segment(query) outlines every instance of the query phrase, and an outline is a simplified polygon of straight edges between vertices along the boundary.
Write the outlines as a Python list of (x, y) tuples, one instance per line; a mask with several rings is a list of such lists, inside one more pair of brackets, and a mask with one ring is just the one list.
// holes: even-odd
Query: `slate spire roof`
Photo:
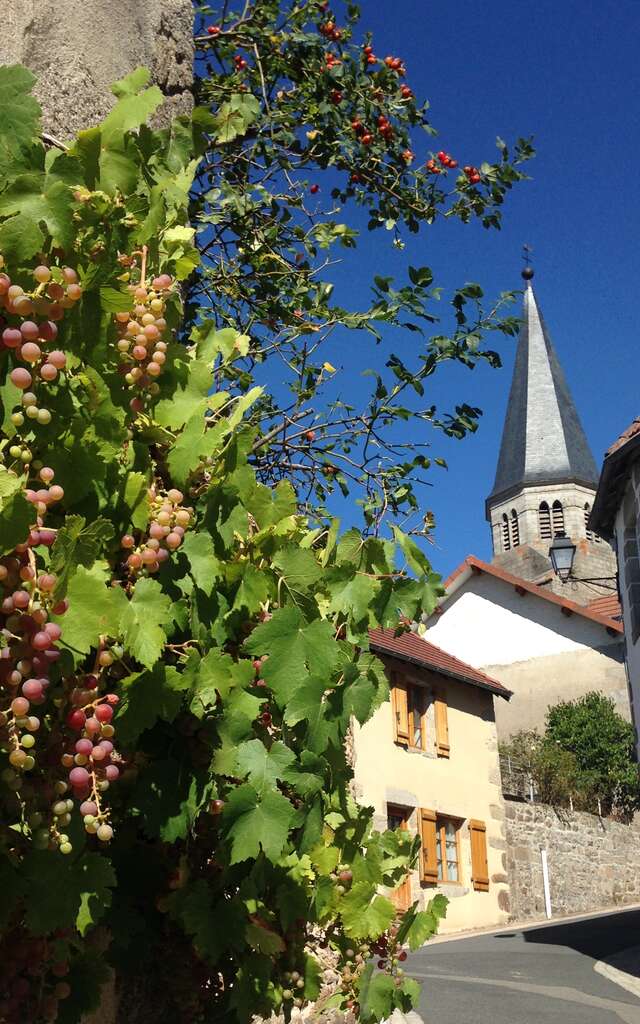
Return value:
[(522, 489), (523, 485), (573, 482), (596, 488), (598, 479), (598, 471), (554, 347), (538, 306), (531, 282), (527, 279), (524, 300), (523, 325), (520, 332), (495, 481), (487, 503), (492, 504)]

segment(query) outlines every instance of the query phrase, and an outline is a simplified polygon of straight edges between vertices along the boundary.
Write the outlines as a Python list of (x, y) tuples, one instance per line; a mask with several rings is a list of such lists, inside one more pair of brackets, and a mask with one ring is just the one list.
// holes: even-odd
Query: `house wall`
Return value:
[(629, 720), (631, 716), (624, 657), (624, 643), (621, 634), (610, 635), (604, 626), (578, 615), (564, 615), (560, 607), (528, 593), (521, 596), (509, 585), (484, 573), (473, 576), (454, 594), (442, 612), (428, 619), (427, 639), (504, 684), (514, 693), (510, 702), (496, 701), (496, 722), (500, 739), (504, 739), (517, 730), (543, 727), (547, 708), (561, 700), (574, 699), (594, 689), (613, 697), (618, 711)]
[(546, 805), (522, 803), (506, 800), (507, 869), (511, 888), (512, 919), (517, 921), (545, 918), (545, 910), (541, 856), (542, 848), (547, 851), (552, 916), (587, 912), (640, 902), (640, 820), (626, 824), (586, 813), (557, 810)]
[[(395, 743), (391, 703), (385, 703), (363, 727), (355, 725), (354, 738), (355, 793), (359, 801), (374, 808), (376, 828), (387, 829), (387, 805), (392, 804), (412, 809), (408, 827), (415, 833), (419, 832), (419, 808), (431, 809), (440, 814), (465, 819), (460, 831), (462, 884), (441, 883), (437, 886), (421, 883), (417, 871), (412, 872), (412, 896), (423, 908), (437, 891), (444, 893), (450, 900), (446, 918), (441, 925), (442, 933), (502, 923), (508, 920), (509, 904), (507, 877), (505, 872), (504, 807), (501, 789), (492, 694), (463, 683), (447, 679), (390, 659), (384, 659), (390, 671), (402, 672), (410, 680), (426, 686), (434, 685), (445, 694), (448, 706), (450, 758), (436, 756), (433, 715), (427, 715), (428, 751), (411, 751)], [(485, 822), (490, 886), (488, 892), (474, 891), (471, 884), (471, 858), (468, 819), (479, 819)]]
[[(615, 522), (615, 536), (619, 565), (619, 586), (625, 629), (626, 654), (629, 684), (635, 721), (637, 729), (640, 712), (640, 459), (632, 466), (623, 499), (618, 509)], [(640, 739), (636, 731), (638, 755), (640, 756)]]

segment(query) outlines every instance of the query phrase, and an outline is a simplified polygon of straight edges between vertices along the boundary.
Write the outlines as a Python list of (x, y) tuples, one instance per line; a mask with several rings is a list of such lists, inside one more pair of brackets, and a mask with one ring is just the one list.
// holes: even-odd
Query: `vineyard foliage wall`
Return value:
[[(373, 1021), (416, 1002), (417, 986), (403, 975), (401, 944), (419, 945), (436, 929), (444, 901), (399, 919), (382, 889), (398, 884), (418, 852), (402, 833), (373, 833), (370, 812), (351, 800), (345, 742), (352, 716), (364, 723), (388, 694), (382, 666), (368, 651), (368, 628), (394, 626), (432, 608), (440, 586), (418, 544), (384, 515), (411, 507), (413, 461), (390, 447), (376, 483), (365, 448), (385, 427), (409, 415), (400, 402), (408, 371), (400, 359), (389, 363), (390, 389), (378, 372), (367, 436), (347, 438), (356, 411), (322, 403), (322, 382), (337, 369), (316, 355), (328, 329), (352, 315), (357, 328), (376, 318), (399, 323), (411, 306), (419, 317), (429, 296), (426, 267), (402, 294), (376, 301), (377, 315), (330, 309), (330, 288), (312, 280), (311, 264), (320, 249), (348, 233), (319, 212), (303, 237), (296, 225), (306, 190), (281, 155), (297, 148), (295, 122), (330, 124), (336, 99), (275, 115), (267, 84), (284, 74), (287, 46), (302, 47), (307, 61), (326, 60), (328, 28), (309, 20), (320, 5), (307, 4), (281, 25), (279, 5), (267, 3), (203, 38), (220, 46), (218, 79), (202, 79), (203, 101), (193, 116), (158, 132), (145, 126), (163, 98), (141, 69), (113, 87), (118, 102), (101, 126), (80, 133), (68, 147), (44, 147), (30, 73), (20, 66), (0, 68), (0, 887), (0, 1022), (39, 1020), (70, 1024), (99, 1003), (101, 985), (113, 967), (131, 1020), (213, 1021), (302, 1006), (320, 992), (319, 943), (334, 951), (341, 980), (333, 1002)], [(468, 323), (462, 307), (480, 291), (454, 297), (458, 333), (423, 343), (428, 376), (444, 358), (472, 362), (481, 355), (479, 323), (511, 331), (514, 324), (491, 317)], [(360, 489), (365, 529), (342, 531), (323, 506), (333, 487)], [(258, 379), (267, 359), (287, 354), (289, 398)], [(479, 213), (518, 175), (505, 158), (477, 198)], [(291, 179), (289, 194), (272, 195), (250, 178), (255, 169)], [(359, 48), (334, 60), (369, 83)], [(274, 64), (243, 74), (266, 38)], [(279, 256), (287, 268), (275, 290), (263, 263)], [(412, 102), (396, 114), (408, 124), (420, 120)], [(240, 157), (251, 146), (262, 146), (260, 160)], [(460, 202), (475, 185), (463, 175)], [(373, 181), (361, 195), (386, 195)], [(264, 242), (266, 208), (273, 231)]]

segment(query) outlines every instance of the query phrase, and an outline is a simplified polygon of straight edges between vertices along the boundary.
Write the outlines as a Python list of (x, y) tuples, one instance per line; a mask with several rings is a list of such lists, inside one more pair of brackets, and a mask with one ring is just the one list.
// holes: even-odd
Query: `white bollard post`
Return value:
[(552, 914), (550, 892), (549, 875), (547, 853), (546, 848), (541, 848), (541, 858), (543, 879), (543, 883), (545, 906), (546, 918), (551, 920)]

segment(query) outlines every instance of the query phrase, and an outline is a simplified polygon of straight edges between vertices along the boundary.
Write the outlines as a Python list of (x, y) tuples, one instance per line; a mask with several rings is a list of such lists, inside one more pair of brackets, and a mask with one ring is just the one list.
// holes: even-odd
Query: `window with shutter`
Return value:
[(420, 880), (429, 883), (436, 883), (438, 878), (437, 834), (436, 829), (436, 814), (434, 810), (420, 809), (421, 844), (420, 871)]
[(394, 738), (396, 742), (404, 744), (409, 744), (409, 738), (407, 683), (399, 677), (394, 676), (392, 680), (392, 689), (391, 693), (394, 730)]
[(438, 756), (449, 758), (450, 754), (450, 750), (448, 724), (448, 712), (446, 699), (444, 695), (438, 694), (435, 698), (434, 702), (436, 733), (436, 744)]
[(469, 820), (469, 830), (471, 846), (472, 880), (474, 891), (489, 891), (489, 885), (486, 836), (486, 826), (483, 821)]

